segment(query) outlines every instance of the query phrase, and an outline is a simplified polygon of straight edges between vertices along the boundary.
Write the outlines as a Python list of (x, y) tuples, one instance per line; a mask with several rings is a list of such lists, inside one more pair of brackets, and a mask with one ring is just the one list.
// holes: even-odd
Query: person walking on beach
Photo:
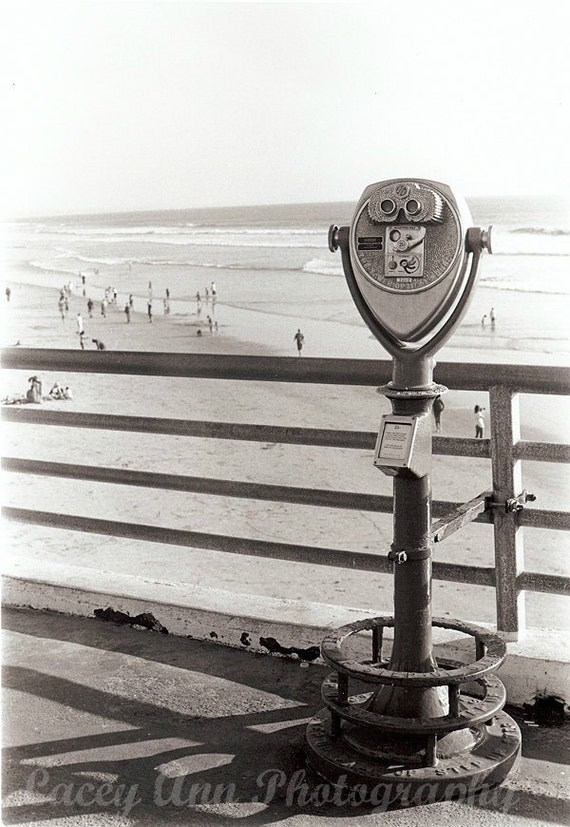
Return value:
[(128, 302), (125, 305), (124, 310), (126, 317), (127, 324), (128, 323), (130, 323), (130, 306)]
[(434, 401), (432, 407), (435, 423), (436, 431), (441, 431), (441, 415), (443, 410), (445, 406), (441, 397), (442, 396), (437, 396)]
[(494, 309), (494, 307), (492, 307), (489, 314), (490, 321), (491, 325), (491, 329), (494, 330), (495, 328), (496, 317)]
[(101, 314), (105, 319), (106, 315), (107, 299), (104, 297), (101, 303)]
[(148, 319), (149, 323), (152, 323), (152, 300), (149, 299), (147, 303), (147, 311)]
[(132, 294), (133, 293), (129, 294), (128, 303), (131, 311), (134, 311), (134, 299)]
[(8, 285), (5, 290), (6, 298), (9, 303), (10, 301), (11, 293), (11, 289)]
[(484, 434), (485, 425), (485, 421), (483, 412), (486, 408), (475, 405), (474, 409), (475, 427), (475, 439), (483, 438)]
[(90, 297), (87, 301), (87, 305), (88, 313), (89, 318), (93, 318), (93, 301)]
[(60, 297), (58, 301), (58, 307), (62, 320), (65, 321), (65, 301), (62, 295), (60, 295)]
[(81, 314), (77, 313), (76, 321), (77, 325), (77, 334), (81, 336), (84, 332), (83, 320)]
[(299, 357), (302, 355), (302, 349), (304, 342), (304, 335), (299, 328), (294, 337), (294, 341), (296, 341), (297, 348)]

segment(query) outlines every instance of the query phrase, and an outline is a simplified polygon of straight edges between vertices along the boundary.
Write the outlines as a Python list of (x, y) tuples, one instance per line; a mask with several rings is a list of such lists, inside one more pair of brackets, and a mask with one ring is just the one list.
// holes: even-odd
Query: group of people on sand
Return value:
[[(106, 287), (100, 306), (100, 313), (103, 319), (107, 317), (107, 311), (110, 306), (118, 307), (118, 294), (115, 287)], [(61, 316), (64, 321), (69, 310), (69, 296), (71, 291), (66, 286), (61, 290), (58, 304)], [(88, 339), (84, 328), (83, 317), (79, 311), (76, 317), (77, 332), (81, 349), (85, 349), (85, 343)], [(134, 310), (134, 298), (131, 292), (125, 303), (123, 310), (126, 319), (126, 323), (130, 324)], [(149, 297), (147, 303), (147, 315), (149, 323), (152, 323), (153, 315), (152, 282), (149, 282)], [(165, 315), (170, 314), (170, 289), (166, 288), (163, 306)], [(86, 303), (88, 319), (92, 319), (94, 310), (94, 300), (89, 296)], [(99, 339), (91, 338), (97, 350), (105, 350), (105, 344)]]
[[(69, 310), (69, 300), (76, 287), (77, 286), (71, 280), (64, 284), (60, 290), (58, 300), (58, 309), (63, 322), (64, 321)], [(83, 283), (84, 285), (84, 277), (82, 277)], [(83, 294), (85, 296), (85, 290)]]
[[(107, 309), (109, 305), (117, 306), (118, 302), (117, 297), (117, 292), (115, 288), (107, 288), (104, 296), (101, 302), (101, 317), (107, 318)], [(127, 324), (131, 324), (132, 315), (134, 312), (134, 298), (132, 293), (130, 293), (125, 303), (123, 310)], [(149, 282), (149, 287), (147, 303), (147, 319), (150, 324), (153, 320), (153, 303), (152, 282)], [(164, 315), (170, 315), (170, 291), (167, 287), (163, 301), (163, 309)], [(93, 301), (89, 297), (87, 304), (89, 318), (93, 318)], [(112, 290), (112, 298), (108, 294), (108, 290)]]
[(202, 308), (202, 301), (208, 306), (211, 302), (212, 311), (210, 312), (214, 313), (217, 300), (217, 289), (214, 281), (212, 281), (209, 288), (207, 285), (204, 289), (204, 294), (202, 295), (198, 289), (195, 298), (196, 299), (197, 315), (200, 316)]
[[(197, 314), (200, 317), (203, 300), (210, 309), (213, 317), (217, 298), (217, 286), (213, 280), (210, 285), (205, 287), (203, 294), (196, 292)], [(103, 318), (107, 318), (107, 311), (109, 307), (118, 305), (118, 295), (115, 287), (106, 287), (100, 306), (100, 313)], [(154, 316), (154, 305), (152, 281), (149, 281), (147, 302), (146, 307), (148, 323), (152, 323)], [(127, 325), (131, 323), (134, 311), (134, 296), (130, 292), (123, 309)], [(170, 290), (167, 286), (162, 303), (164, 315), (170, 315)], [(69, 310), (68, 296), (61, 293), (60, 312), (63, 320)], [(82, 317), (78, 312), (78, 333), (80, 337), (80, 347), (84, 349), (85, 334), (82, 328)], [(207, 321), (211, 333), (217, 333), (219, 329), (218, 323), (208, 314)], [(87, 300), (87, 313), (89, 319), (93, 318), (94, 306), (93, 300), (90, 296)]]
[(6, 405), (11, 404), (40, 404), (45, 401), (56, 400), (70, 400), (74, 398), (70, 387), (62, 385), (56, 381), (46, 396), (43, 396), (43, 383), (39, 376), (35, 375), (28, 378), (29, 387), (25, 394), (9, 397), (2, 399), (2, 404)]
[[(72, 287), (66, 284), (60, 291), (58, 302), (58, 307), (62, 320), (65, 321), (69, 308), (69, 298), (72, 291)], [(79, 343), (82, 350), (85, 349), (85, 344), (87, 337), (81, 312), (76, 313), (76, 333), (79, 337)], [(90, 297), (87, 301), (87, 310), (89, 318), (93, 318), (93, 301)], [(94, 338), (90, 340), (95, 344), (96, 349), (105, 350), (105, 345), (98, 339)], [(102, 307), (102, 315), (105, 315), (104, 308), (108, 302), (104, 297)]]
[[(76, 322), (77, 328), (76, 332), (79, 337), (79, 341), (81, 349), (84, 350), (87, 337), (83, 322), (83, 318), (80, 312), (78, 312), (76, 318)], [(96, 338), (92, 338), (91, 341), (95, 346), (96, 350), (106, 350), (105, 346), (102, 341)]]
[[(103, 320), (107, 318), (107, 312), (110, 307), (118, 308), (119, 302), (118, 290), (114, 287), (108, 285), (100, 302), (100, 314)], [(61, 317), (64, 322), (69, 311), (69, 297), (72, 289), (66, 285), (61, 289), (58, 304)], [(88, 339), (84, 327), (82, 314), (78, 312), (76, 316), (77, 332), (81, 349), (85, 349), (85, 344)], [(127, 324), (131, 323), (134, 311), (134, 298), (131, 292), (124, 304), (123, 310)], [(149, 283), (147, 306), (147, 317), (150, 324), (153, 320), (153, 297), (152, 282)], [(166, 288), (163, 303), (163, 310), (165, 315), (170, 315), (170, 289)], [(93, 320), (95, 304), (93, 298), (89, 296), (86, 301), (87, 317)], [(99, 339), (92, 338), (91, 340), (95, 345), (96, 349), (102, 350), (106, 349), (104, 343)], [(215, 293), (215, 285), (212, 281), (212, 292)], [(85, 298), (85, 289), (82, 294)]]

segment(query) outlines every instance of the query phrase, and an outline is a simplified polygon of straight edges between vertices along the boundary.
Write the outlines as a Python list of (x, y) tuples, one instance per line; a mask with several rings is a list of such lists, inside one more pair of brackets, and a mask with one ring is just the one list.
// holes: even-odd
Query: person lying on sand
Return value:
[(33, 403), (58, 400), (72, 400), (73, 396), (72, 389), (68, 386), (61, 386), (57, 381), (54, 385), (47, 396), (37, 398), (37, 385), (41, 386), (41, 381), (36, 377), (30, 377), (30, 381), (35, 380), (26, 394), (19, 394), (2, 398), (1, 405), (9, 405)]
[(32, 403), (37, 404), (42, 402), (42, 383), (38, 376), (33, 376), (28, 379), (30, 386), (25, 394), (20, 394), (10, 397), (6, 397), (2, 399), (2, 404), (21, 404)]
[(61, 399), (65, 398), (64, 393), (64, 388), (56, 381), (49, 393), (49, 396), (54, 399)]

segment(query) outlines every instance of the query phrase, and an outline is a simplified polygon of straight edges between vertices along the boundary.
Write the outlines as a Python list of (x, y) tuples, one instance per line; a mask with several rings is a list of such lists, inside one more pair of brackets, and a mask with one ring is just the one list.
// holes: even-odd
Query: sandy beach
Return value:
[[(373, 468), (371, 452), (116, 433), (5, 424), (3, 428), (4, 455), (240, 480), (390, 495), (392, 482)], [(5, 504), (114, 519), (326, 547), (387, 553), (391, 539), (391, 515), (195, 495), (81, 482), (9, 475), (3, 478)], [(14, 555), (237, 591), (392, 611), (392, 577), (295, 563), (272, 561), (41, 528), (6, 524), (3, 533)], [(55, 381), (72, 387), (73, 400), (44, 402), (54, 409), (268, 424), (376, 430), (380, 417), (390, 407), (375, 389), (91, 375), (62, 375), (56, 371), (42, 376), (45, 394)], [(75, 315), (82, 312), (88, 349), (96, 338), (113, 350), (238, 354), (295, 355), (296, 319), (219, 302), (215, 310), (220, 332), (210, 333), (204, 308), (200, 317), (193, 313), (164, 315), (158, 302), (150, 325), (141, 300), (128, 325), (121, 300), (102, 317), (96, 303), (93, 319), (88, 319), (83, 296), (72, 293), (65, 321), (57, 312), (57, 291), (12, 272), (10, 303), (4, 301), (3, 346), (79, 348)], [(316, 319), (303, 322), (307, 356), (387, 358), (363, 325), (352, 327), (349, 345), (338, 321)], [(434, 457), (433, 498), (464, 502), (490, 486), (489, 461), (449, 457)], [(469, 621), (494, 622), (494, 592), (486, 588), (434, 581), (434, 614), (453, 616)], [(568, 410), (566, 399), (523, 397), (523, 438), (566, 441)], [(563, 532), (525, 530), (525, 569), (567, 575), (568, 544)], [(473, 524), (435, 548), (435, 560), (493, 565), (492, 529)], [(537, 507), (565, 510), (569, 486), (565, 466), (526, 463), (523, 484), (537, 495)], [(565, 598), (528, 593), (526, 622), (533, 627), (567, 628), (568, 608)], [(443, 417), (443, 434), (471, 436), (473, 402), (486, 403), (481, 394), (449, 392)], [(439, 353), (440, 361), (481, 359), (493, 363), (513, 361), (511, 351), (502, 343), (483, 352), (449, 346)], [(1, 396), (25, 393), (28, 377), (20, 372), (5, 372)], [(536, 354), (517, 351), (517, 362), (534, 363)], [(563, 356), (554, 353), (551, 364), (559, 364)], [(488, 305), (490, 296), (476, 299)], [(480, 312), (475, 302), (473, 318)]]

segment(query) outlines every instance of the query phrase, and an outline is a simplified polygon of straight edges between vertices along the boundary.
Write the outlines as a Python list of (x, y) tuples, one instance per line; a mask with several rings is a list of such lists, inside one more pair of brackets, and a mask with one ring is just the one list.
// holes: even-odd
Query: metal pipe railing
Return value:
[[(267, 442), (325, 447), (373, 450), (377, 436), (375, 432), (245, 424), (227, 422), (178, 419), (60, 411), (14, 406), (2, 408), (2, 421), (87, 429), (99, 429), (205, 438)], [(455, 437), (441, 437), (433, 435), (433, 455), (464, 456), (475, 458), (491, 458), (490, 440)], [(518, 459), (554, 463), (570, 463), (570, 446), (558, 443), (546, 443), (521, 440), (513, 446), (513, 454)]]
[[(497, 588), (497, 628), (514, 636), (524, 625), (524, 593), (526, 589), (566, 595), (570, 590), (570, 578), (524, 571), (522, 526), (566, 530), (570, 529), (570, 513), (537, 509), (518, 511), (499, 507), (521, 493), (521, 461), (570, 462), (570, 446), (521, 440), (518, 423), (518, 393), (570, 395), (569, 371), (559, 367), (441, 363), (437, 367), (437, 380), (456, 390), (476, 390), (490, 393), (491, 439), (471, 439), (433, 436), (433, 454), (490, 458), (493, 472), (492, 510), (471, 509), (475, 521), (494, 523), (495, 568), (433, 563), (434, 578)], [(392, 361), (312, 359), (105, 351), (101, 352), (13, 349), (2, 352), (3, 369), (234, 380), (372, 386), (385, 383), (391, 378)], [(2, 408), (2, 420), (17, 423), (195, 437), (372, 450), (376, 439), (375, 432), (306, 428), (60, 411), (15, 406)], [(221, 496), (280, 501), (315, 506), (390, 512), (393, 497), (275, 485), (61, 463), (49, 463), (6, 457), (2, 462), (5, 471), (63, 477), (106, 483), (151, 487)], [(234, 553), (387, 573), (392, 572), (392, 563), (384, 556), (235, 537), (16, 508), (2, 509), (7, 518), (28, 523)], [(444, 517), (454, 510), (461, 513), (461, 503), (434, 502), (434, 517)], [(440, 530), (441, 538), (462, 520), (455, 516)]]
[[(75, 351), (59, 349), (28, 349), (19, 347), (2, 350), (1, 365), (3, 369), (113, 374), (191, 378), (203, 378), (236, 380), (372, 386), (390, 381), (392, 374), (392, 360), (374, 360), (280, 357), (166, 353), (129, 351)], [(503, 385), (514, 391), (536, 394), (570, 395), (570, 377), (567, 369), (555, 366), (530, 366), (520, 365), (440, 362), (435, 369), (437, 381), (455, 390), (487, 391), (491, 385)]]

